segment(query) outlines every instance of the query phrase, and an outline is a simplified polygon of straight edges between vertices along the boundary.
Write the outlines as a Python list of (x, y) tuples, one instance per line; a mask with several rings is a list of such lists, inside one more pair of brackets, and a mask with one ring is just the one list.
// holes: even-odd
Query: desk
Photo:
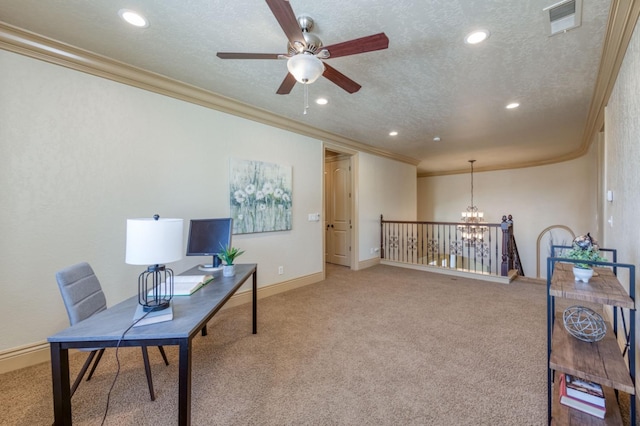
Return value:
[[(217, 272), (213, 281), (190, 296), (177, 296), (172, 299), (174, 317), (172, 321), (131, 328), (120, 342), (120, 346), (146, 346), (179, 345), (179, 425), (189, 425), (191, 406), (191, 341), (205, 327), (207, 323), (222, 307), (250, 276), (252, 276), (253, 334), (257, 334), (257, 264), (238, 264), (235, 277), (224, 277)], [(137, 295), (47, 338), (50, 344), (53, 388), (55, 425), (72, 425), (68, 348), (93, 348), (117, 346), (123, 332), (131, 325), (137, 302)], [(201, 275), (204, 274), (195, 267), (180, 275)]]

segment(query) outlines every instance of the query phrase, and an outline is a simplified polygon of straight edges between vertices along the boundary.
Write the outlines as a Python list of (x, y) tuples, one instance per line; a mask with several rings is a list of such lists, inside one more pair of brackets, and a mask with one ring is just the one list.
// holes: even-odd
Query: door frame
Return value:
[[(350, 258), (350, 270), (359, 270), (359, 249), (358, 196), (358, 152), (341, 146), (323, 142), (322, 184), (322, 200), (323, 222), (326, 221), (327, 213), (325, 179), (325, 168), (327, 157), (327, 151), (335, 152), (341, 155), (348, 156), (351, 170), (350, 188), (351, 196), (350, 202), (351, 212), (351, 220), (350, 239), (351, 243)], [(324, 258), (326, 250), (326, 231), (323, 226), (322, 240), (323, 242), (322, 250), (323, 262), (323, 275), (325, 275), (326, 263)]]

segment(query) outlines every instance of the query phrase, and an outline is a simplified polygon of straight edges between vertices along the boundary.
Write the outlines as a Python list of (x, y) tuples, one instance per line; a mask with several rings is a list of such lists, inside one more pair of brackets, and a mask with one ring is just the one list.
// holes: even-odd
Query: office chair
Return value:
[[(68, 267), (56, 273), (56, 278), (68, 315), (70, 324), (73, 325), (106, 309), (106, 299), (98, 279), (90, 265), (86, 261)], [(90, 380), (106, 348), (86, 348), (78, 350), (90, 352), (71, 389), (72, 397), (90, 365), (95, 358), (93, 365), (86, 380)], [(155, 400), (148, 354), (146, 346), (141, 346), (151, 401)], [(166, 355), (162, 346), (157, 346), (166, 365), (169, 365)]]

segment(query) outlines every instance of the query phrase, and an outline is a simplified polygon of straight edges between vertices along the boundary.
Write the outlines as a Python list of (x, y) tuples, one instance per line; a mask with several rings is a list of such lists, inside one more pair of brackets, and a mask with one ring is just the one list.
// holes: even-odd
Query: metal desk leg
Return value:
[(52, 377), (54, 404), (54, 424), (59, 426), (72, 424), (71, 407), (71, 401), (69, 369), (68, 349), (63, 349), (60, 343), (51, 343), (50, 345)]
[(191, 418), (191, 339), (187, 338), (188, 339), (181, 340), (179, 346), (179, 425), (184, 426), (189, 426)]
[(257, 266), (253, 274), (252, 290), (253, 308), (253, 334), (257, 334)]

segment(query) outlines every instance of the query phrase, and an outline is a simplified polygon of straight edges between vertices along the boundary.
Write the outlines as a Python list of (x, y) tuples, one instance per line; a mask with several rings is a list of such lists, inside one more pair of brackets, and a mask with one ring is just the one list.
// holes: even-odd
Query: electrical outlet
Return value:
[(278, 274), (281, 275), (284, 273), (284, 268), (283, 266), (279, 266), (278, 269)]

